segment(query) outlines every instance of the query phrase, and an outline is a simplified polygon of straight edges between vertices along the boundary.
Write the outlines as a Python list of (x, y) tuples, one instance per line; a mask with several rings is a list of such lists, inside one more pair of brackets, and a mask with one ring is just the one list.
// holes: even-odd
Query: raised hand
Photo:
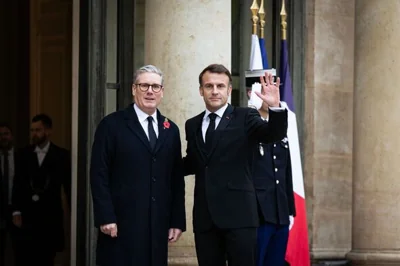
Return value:
[(260, 81), (262, 86), (262, 91), (261, 93), (257, 92), (255, 92), (257, 96), (261, 98), (269, 107), (279, 107), (280, 101), (280, 94), (279, 92), (280, 78), (278, 77), (275, 85), (272, 77), (274, 76), (270, 73), (266, 72), (265, 75), (260, 77)]

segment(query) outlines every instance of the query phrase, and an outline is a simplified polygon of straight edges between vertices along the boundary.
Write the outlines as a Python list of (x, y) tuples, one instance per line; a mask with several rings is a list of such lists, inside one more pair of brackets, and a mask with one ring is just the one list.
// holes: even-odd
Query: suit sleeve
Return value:
[(67, 199), (68, 207), (71, 208), (71, 178), (72, 180), (71, 173), (71, 154), (70, 152), (65, 150), (63, 153), (62, 163), (64, 164), (62, 165), (63, 171), (63, 188)]
[(20, 151), (16, 157), (14, 158), (15, 162), (15, 169), (12, 190), (12, 212), (23, 212), (27, 196), (30, 197), (30, 190), (27, 169), (28, 169), (27, 164), (24, 160), (27, 156), (24, 152)]
[(281, 111), (277, 111), (277, 112), (270, 110), (269, 115), (269, 121), (267, 122), (262, 120), (257, 110), (253, 109), (249, 109), (245, 122), (245, 127), (247, 131), (248, 136), (252, 139), (258, 142), (271, 143), (282, 140), (286, 136), (288, 124), (287, 119), (287, 110)]
[(185, 200), (185, 190), (184, 171), (184, 167), (182, 157), (180, 136), (178, 128), (177, 131), (174, 142), (175, 142), (174, 164), (173, 166), (171, 188), (172, 196), (171, 194), (172, 200), (170, 226), (170, 228), (176, 228), (186, 231), (186, 223)]
[(189, 129), (188, 120), (185, 124), (185, 130), (187, 146), (186, 151), (186, 155), (183, 159), (184, 163), (184, 174), (185, 176), (195, 174), (193, 156), (193, 151), (192, 151), (190, 146), (189, 143), (190, 136), (189, 135)]
[(96, 131), (92, 148), (90, 170), (90, 180), (94, 212), (94, 222), (96, 227), (103, 225), (117, 222), (110, 190), (110, 178), (112, 158), (114, 147), (115, 145), (113, 137), (111, 134), (110, 126), (104, 118), (100, 123)]
[(290, 149), (288, 153), (286, 172), (286, 192), (288, 201), (289, 211), (289, 215), (291, 215), (294, 217), (296, 216), (296, 212), (294, 195), (293, 186), (293, 182), (292, 171), (290, 153)]

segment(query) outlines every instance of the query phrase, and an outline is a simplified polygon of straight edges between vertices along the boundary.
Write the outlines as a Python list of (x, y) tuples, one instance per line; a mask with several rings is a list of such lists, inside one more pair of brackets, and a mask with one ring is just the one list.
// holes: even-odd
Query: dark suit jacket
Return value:
[[(63, 187), (69, 203), (70, 201), (71, 177), (71, 160), (69, 151), (66, 150), (51, 143), (48, 151), (41, 165), (39, 165), (34, 146), (30, 146), (20, 151), (16, 164), (12, 200), (12, 205), (13, 211), (20, 211), (22, 218), (22, 229), (35, 237), (39, 237), (49, 243), (49, 248), (53, 248), (57, 251), (61, 251), (64, 247), (64, 229), (63, 210), (61, 193)], [(36, 202), (31, 199), (34, 194), (39, 194), (39, 200)], [(41, 192), (36, 193), (33, 188), (40, 188)]]
[(271, 112), (269, 123), (264, 122), (257, 111), (253, 109), (236, 107), (229, 105), (224, 114), (214, 134), (213, 148), (208, 156), (203, 150), (203, 142), (201, 129), (204, 112), (186, 122), (187, 155), (184, 161), (186, 175), (195, 174), (195, 184), (193, 218), (194, 231), (207, 231), (214, 225), (223, 229), (230, 229), (248, 227), (257, 227), (259, 223), (255, 190), (253, 183), (250, 163), (255, 145), (259, 142), (271, 142), (279, 140), (286, 136), (287, 128), (287, 111)]
[(260, 155), (260, 146), (256, 147), (254, 154), (253, 167), (253, 173), (257, 197), (262, 215), (262, 221), (265, 222), (280, 225), (289, 225), (289, 215), (296, 216), (294, 197), (292, 175), (289, 145), (286, 137), (285, 139), (272, 144), (258, 144), (263, 146), (264, 155)]
[[(9, 190), (8, 186), (9, 186), (8, 182), (13, 182), (9, 180), (5, 180), (5, 177), (3, 176), (3, 172), (0, 164), (0, 229), (3, 229), (7, 222), (11, 217), (10, 218), (9, 207), (9, 203), (7, 190)], [(15, 163), (17, 159), (17, 153), (14, 147), (14, 170), (15, 168)]]
[(99, 232), (97, 251), (97, 265), (147, 265), (160, 266), (167, 265), (168, 229), (173, 228), (186, 229), (185, 210), (185, 198), (183, 166), (179, 128), (169, 119), (169, 129), (163, 125), (167, 119), (158, 112), (157, 117), (159, 133), (155, 150), (151, 150), (148, 139), (139, 121), (135, 109), (131, 105), (124, 110), (109, 115), (102, 120), (96, 131), (92, 152), (92, 157), (90, 174), (95, 223), (96, 227), (111, 223), (117, 223), (118, 229), (118, 237), (114, 238)]

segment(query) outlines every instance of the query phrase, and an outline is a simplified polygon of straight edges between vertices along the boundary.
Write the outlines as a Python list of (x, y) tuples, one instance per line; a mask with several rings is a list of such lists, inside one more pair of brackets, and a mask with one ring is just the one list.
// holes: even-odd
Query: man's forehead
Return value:
[(223, 73), (216, 73), (206, 72), (204, 76), (203, 77), (203, 82), (208, 83), (228, 83), (229, 81), (229, 79), (227, 75)]
[(146, 72), (147, 73), (143, 73), (138, 76), (137, 81), (138, 83), (155, 82), (160, 82), (161, 80), (161, 76), (156, 73), (152, 73)]
[(31, 127), (34, 128), (40, 128), (45, 126), (43, 124), (42, 121), (38, 121), (36, 122), (32, 122)]

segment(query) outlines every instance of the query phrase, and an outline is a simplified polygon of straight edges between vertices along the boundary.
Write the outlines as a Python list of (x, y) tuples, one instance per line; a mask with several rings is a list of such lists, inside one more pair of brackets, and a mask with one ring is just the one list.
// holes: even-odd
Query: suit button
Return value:
[(155, 202), (155, 197), (152, 197), (152, 201)]
[(278, 168), (275, 168), (275, 172), (279, 171), (278, 170)]
[(276, 156), (274, 154), (273, 159), (276, 159)]
[(156, 162), (156, 157), (154, 157), (152, 158), (153, 162)]
[(275, 147), (276, 147), (276, 144), (272, 145)]
[(279, 180), (276, 180), (276, 184), (279, 184)]
[(155, 182), (156, 180), (155, 176), (154, 178), (153, 176), (152, 181)]

